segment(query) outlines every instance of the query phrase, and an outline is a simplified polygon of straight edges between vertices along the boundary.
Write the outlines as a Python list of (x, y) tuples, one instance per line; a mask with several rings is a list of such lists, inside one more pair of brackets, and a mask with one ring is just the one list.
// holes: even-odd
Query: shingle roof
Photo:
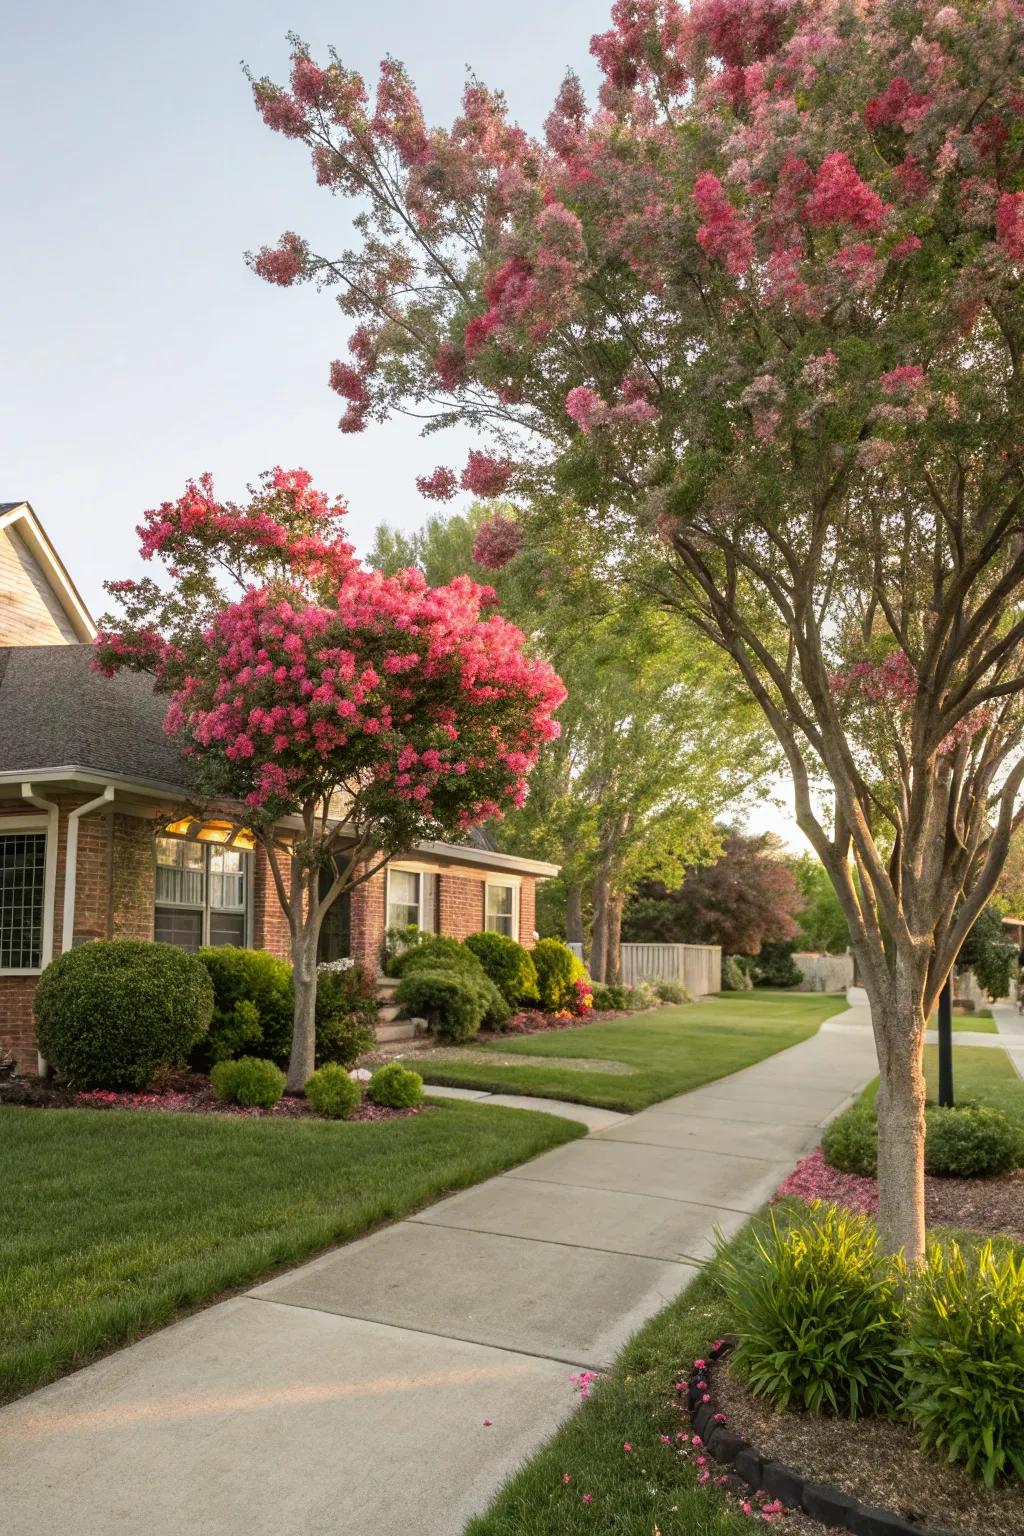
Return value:
[(0, 516), (7, 512), (12, 511), (26, 504), (24, 501), (9, 501), (5, 502), (0, 502)]
[(155, 695), (149, 677), (127, 673), (108, 679), (92, 669), (93, 647), (84, 644), (0, 648), (0, 771), (77, 767), (188, 789), (191, 774), (173, 742), (162, 732), (166, 701)]

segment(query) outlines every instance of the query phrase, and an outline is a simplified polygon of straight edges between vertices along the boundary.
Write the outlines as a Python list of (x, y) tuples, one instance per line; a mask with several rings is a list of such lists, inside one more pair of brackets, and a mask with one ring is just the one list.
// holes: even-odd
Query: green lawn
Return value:
[[(681, 1399), (672, 1386), (717, 1337), (730, 1331), (732, 1323), (712, 1262), (684, 1292), (632, 1337), (606, 1377), (540, 1451), (505, 1483), (486, 1513), (470, 1521), (464, 1536), (671, 1536), (737, 1536), (764, 1527), (724, 1499), (712, 1485), (698, 1487), (695, 1466), (661, 1441), (662, 1434), (673, 1438), (690, 1419), (672, 1405)], [(731, 1251), (752, 1241), (763, 1216), (755, 1218), (729, 1245)], [(1014, 1251), (1024, 1260), (1024, 1248), (997, 1238), (997, 1252)], [(962, 1247), (983, 1241), (977, 1233), (957, 1234)], [(776, 1208), (784, 1220), (787, 1207), (799, 1212), (799, 1202), (785, 1202)], [(723, 1470), (711, 1463), (715, 1476)]]
[[(1004, 1050), (998, 1047), (954, 1045), (953, 1057), (954, 1098), (958, 1101), (973, 1099), (999, 1107), (1024, 1130), (1024, 1083)], [(925, 1049), (925, 1070), (929, 1099), (937, 1098), (938, 1076), (938, 1046), (928, 1045)], [(863, 1091), (862, 1100), (872, 1104), (879, 1088), (877, 1079)]]
[[(424, 1060), (416, 1065), (428, 1082), (556, 1098), (630, 1112), (727, 1075), (812, 1036), (825, 1019), (845, 1009), (845, 998), (835, 995), (763, 991), (729, 993), (696, 1003), (570, 1029), (510, 1039), (473, 1047), (473, 1061)], [(558, 1058), (587, 1058), (622, 1063), (636, 1070), (627, 1075), (575, 1069)], [(550, 1067), (532, 1064), (505, 1066), (487, 1060), (494, 1053), (556, 1057)]]
[(380, 1122), (352, 1123), (235, 1118), (217, 1115), (5, 1108), (0, 1111), (0, 1166), (3, 1170), (0, 1224), (0, 1399), (39, 1385), (187, 1309), (391, 1219), (584, 1133), (581, 1125), (551, 1116), (447, 1101), (428, 1114)]

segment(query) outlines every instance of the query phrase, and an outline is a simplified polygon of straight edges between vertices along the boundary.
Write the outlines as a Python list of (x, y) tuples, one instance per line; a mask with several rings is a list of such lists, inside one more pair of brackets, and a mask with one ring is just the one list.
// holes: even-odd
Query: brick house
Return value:
[[(12, 1052), (21, 1072), (36, 1069), (32, 999), (37, 978), (52, 956), (73, 945), (100, 937), (158, 938), (193, 950), (204, 944), (241, 944), (288, 956), (287, 927), (263, 852), (192, 796), (188, 767), (162, 729), (164, 707), (144, 677), (128, 674), (108, 680), (91, 670), (92, 619), (27, 503), (0, 503), (0, 1057)], [(320, 947), (323, 960), (350, 956), (376, 971), (385, 930), (409, 923), (459, 939), (487, 927), (533, 944), (536, 881), (557, 874), (557, 866), (498, 853), (479, 832), (464, 844), (422, 843), (335, 903), (325, 921)]]

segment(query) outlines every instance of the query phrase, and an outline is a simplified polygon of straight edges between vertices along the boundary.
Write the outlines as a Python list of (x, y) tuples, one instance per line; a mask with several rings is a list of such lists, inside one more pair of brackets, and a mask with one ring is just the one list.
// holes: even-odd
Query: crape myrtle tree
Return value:
[(528, 776), (558, 727), (551, 717), (565, 691), (550, 665), (526, 654), (523, 633), (492, 611), (494, 591), (463, 577), (433, 589), (415, 569), (390, 578), (361, 566), (340, 533), (344, 507), (315, 490), (306, 471), (269, 471), (244, 506), (218, 501), (209, 477), (188, 485), (182, 497), (147, 514), (140, 530), (143, 556), (162, 560), (170, 580), (108, 583), (122, 613), (105, 619), (97, 641), (97, 665), (108, 674), (126, 668), (151, 671), (168, 701), (165, 727), (193, 764), (197, 792), (205, 801), (232, 802), (265, 851), (280, 903), (289, 923), (296, 1012), (287, 1084), (300, 1090), (314, 1069), (317, 948), (323, 918), (337, 899), (421, 839), (450, 839), (524, 801)]
[(545, 547), (538, 539), (522, 546), (518, 523), (504, 507), (491, 516), (479, 502), (462, 514), (435, 513), (413, 534), (380, 525), (369, 562), (391, 573), (415, 563), (432, 584), (460, 573), (486, 577), (495, 521), (506, 525), (500, 569), (493, 574), (502, 612), (517, 622), (556, 669), (568, 692), (558, 715), (562, 733), (533, 774), (529, 799), (497, 828), (498, 845), (511, 852), (555, 860), (562, 867), (555, 891), (563, 900), (565, 938), (589, 946), (589, 971), (594, 980), (618, 981), (621, 967), (621, 933), (624, 901), (642, 878), (677, 883), (687, 866), (716, 855), (719, 842), (714, 823), (766, 774), (772, 762), (762, 715), (704, 637), (686, 633), (672, 616), (650, 601), (624, 603), (612, 584), (595, 578), (592, 567), (573, 550)]
[(296, 41), (289, 85), (254, 80), (255, 101), (268, 126), (307, 145), (319, 183), (360, 203), (356, 249), (316, 253), (294, 232), (252, 258), (257, 273), (282, 286), (305, 279), (331, 286), (352, 324), (347, 357), (330, 368), (349, 431), (398, 409), (478, 427), (483, 441), (463, 470), (426, 465), (420, 488), (438, 498), (468, 488), (514, 497), (573, 539), (589, 538), (621, 580), (646, 584), (729, 656), (777, 735), (794, 782), (797, 820), (836, 887), (870, 999), (879, 1059), (879, 1218), (885, 1242), (919, 1260), (923, 1247), (924, 1025), (961, 944), (994, 886), (1020, 809), (1024, 614), (1024, 486), (1021, 359), (1024, 346), (1024, 17), (1015, 3), (811, 0), (616, 0), (610, 29), (590, 42), (604, 79), (594, 111), (570, 74), (538, 140), (508, 122), (503, 99), (472, 79), (451, 129), (429, 129), (403, 67), (386, 59), (374, 93), (336, 57), (318, 65)]

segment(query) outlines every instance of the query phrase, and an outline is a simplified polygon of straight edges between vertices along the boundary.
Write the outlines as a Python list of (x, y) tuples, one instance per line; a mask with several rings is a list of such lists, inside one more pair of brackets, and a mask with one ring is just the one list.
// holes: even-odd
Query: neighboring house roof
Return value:
[[(167, 701), (156, 694), (148, 676), (125, 672), (108, 679), (92, 668), (92, 645), (0, 646), (0, 778), (106, 779), (127, 784), (144, 794), (189, 796), (193, 782), (188, 764), (171, 738), (162, 732)], [(419, 845), (423, 851), (492, 868), (518, 870), (543, 876), (556, 874), (559, 867), (495, 851), (485, 828), (473, 829), (466, 845), (430, 842)]]
[(95, 622), (30, 504), (25, 501), (0, 502), (0, 533), (9, 529), (26, 548), (52, 599), (65, 617), (73, 634), (79, 642), (91, 641), (96, 632)]

